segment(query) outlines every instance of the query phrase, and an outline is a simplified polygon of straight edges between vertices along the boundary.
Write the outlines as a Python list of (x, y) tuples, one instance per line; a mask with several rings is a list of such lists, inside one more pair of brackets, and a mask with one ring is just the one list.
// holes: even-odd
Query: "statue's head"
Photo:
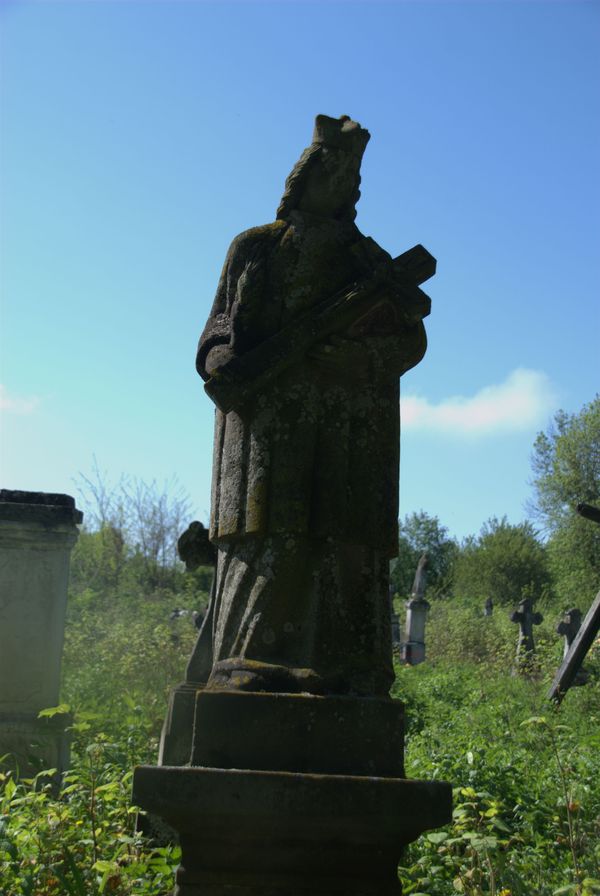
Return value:
[(286, 181), (284, 194), (277, 212), (277, 219), (285, 218), (295, 209), (328, 218), (354, 220), (356, 215), (355, 206), (360, 196), (360, 165), (365, 148), (370, 136), (369, 132), (347, 116), (336, 119), (319, 114), (316, 119), (312, 143), (302, 154)]

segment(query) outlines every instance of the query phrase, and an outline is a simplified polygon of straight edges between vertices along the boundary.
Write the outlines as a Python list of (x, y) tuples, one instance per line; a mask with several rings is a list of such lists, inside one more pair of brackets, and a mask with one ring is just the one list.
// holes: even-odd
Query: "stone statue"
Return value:
[(275, 222), (241, 233), (229, 248), (214, 303), (198, 347), (197, 368), (217, 406), (216, 417), (210, 536), (218, 551), (213, 599), (190, 664), (208, 679), (208, 687), (291, 692), (386, 695), (393, 680), (388, 584), (389, 559), (397, 554), (399, 438), (399, 376), (421, 360), (427, 344), (421, 318), (429, 312), (427, 297), (415, 286), (434, 273), (435, 261), (419, 246), (395, 260), (353, 224), (359, 192), (361, 159), (370, 134), (347, 116), (335, 119), (320, 115), (316, 120), (313, 140), (289, 175)]
[[(401, 850), (424, 831), (451, 821), (451, 784), (438, 781), (417, 781), (403, 777), (404, 705), (387, 695), (393, 678), (388, 566), (397, 549), (399, 438), (399, 376), (419, 361), (427, 346), (422, 321), (430, 302), (418, 286), (435, 272), (435, 260), (419, 245), (394, 259), (354, 226), (361, 158), (370, 134), (351, 119), (318, 116), (312, 142), (290, 174), (275, 222), (240, 234), (229, 248), (214, 304), (198, 346), (197, 367), (216, 406), (210, 542), (218, 549), (210, 602), (185, 678), (172, 692), (156, 765), (135, 768), (132, 800), (149, 814), (157, 815), (178, 833), (182, 855), (173, 896), (263, 896), (279, 894), (402, 896), (397, 869)], [(182, 557), (193, 564), (205, 550), (203, 530), (196, 524), (180, 543)]]

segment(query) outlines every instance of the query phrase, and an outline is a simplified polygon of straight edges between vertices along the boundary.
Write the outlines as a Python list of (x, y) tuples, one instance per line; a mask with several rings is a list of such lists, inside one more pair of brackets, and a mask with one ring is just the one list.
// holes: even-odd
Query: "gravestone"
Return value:
[(548, 694), (549, 699), (557, 703), (561, 702), (570, 687), (581, 682), (581, 677), (577, 679), (582, 671), (582, 663), (600, 630), (600, 591), (596, 596), (583, 621), (553, 681)]
[[(571, 647), (577, 636), (582, 624), (582, 612), (576, 607), (568, 609), (558, 624), (556, 630), (558, 634), (564, 636), (563, 657), (563, 663), (569, 654)], [(572, 682), (572, 686), (582, 686), (588, 683), (589, 677), (589, 673), (581, 665), (577, 670)]]
[(541, 624), (543, 617), (541, 613), (534, 611), (531, 598), (525, 598), (519, 604), (517, 610), (513, 611), (510, 618), (512, 622), (519, 624), (519, 635), (516, 654), (515, 672), (528, 672), (532, 667), (535, 656), (535, 646), (532, 626)]
[(558, 634), (564, 636), (563, 660), (569, 652), (571, 645), (575, 638), (581, 626), (582, 614), (580, 610), (576, 607), (568, 609), (558, 624), (556, 630)]
[(425, 639), (425, 627), (427, 612), (431, 606), (425, 598), (427, 555), (423, 554), (419, 561), (413, 585), (411, 598), (406, 604), (407, 611), (405, 629), (405, 639), (402, 645), (401, 657), (404, 662), (410, 665), (416, 665), (424, 662), (426, 656)]
[(161, 765), (136, 768), (132, 801), (145, 810), (159, 815), (178, 832), (183, 853), (175, 890), (177, 896), (388, 896), (401, 893), (396, 868), (403, 845), (451, 819), (451, 787), (443, 782), (406, 780), (403, 768), (403, 705), (388, 696), (393, 676), (388, 564), (398, 547), (399, 377), (420, 361), (427, 347), (422, 319), (429, 313), (429, 299), (418, 287), (435, 272), (435, 260), (419, 245), (395, 259), (354, 226), (361, 158), (370, 134), (350, 119), (318, 116), (312, 142), (290, 174), (275, 222), (244, 232), (233, 241), (198, 351), (197, 368), (216, 407), (210, 542), (218, 549), (210, 603), (188, 670), (194, 713), (186, 764), (166, 764), (166, 746)]
[(77, 524), (82, 521), (82, 513), (76, 509), (74, 499), (68, 495), (9, 490), (0, 490), (0, 754), (11, 753), (11, 762), (23, 776), (34, 774), (42, 768), (56, 768), (59, 774), (68, 766), (68, 739), (65, 728), (69, 718), (64, 714), (38, 719), (39, 710), (58, 706), (70, 555), (78, 535)]

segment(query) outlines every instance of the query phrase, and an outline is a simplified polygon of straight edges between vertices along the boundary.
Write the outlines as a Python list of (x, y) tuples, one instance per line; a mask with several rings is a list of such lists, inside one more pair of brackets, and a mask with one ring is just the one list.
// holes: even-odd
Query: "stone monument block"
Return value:
[(434, 782), (372, 776), (324, 775), (231, 769), (142, 767), (135, 770), (134, 801), (149, 804), (179, 832), (183, 856), (177, 875), (176, 896), (367, 896), (401, 896), (397, 873), (401, 845), (416, 839), (423, 830), (447, 823), (451, 814), (451, 786)]
[(70, 556), (71, 550), (78, 536), (77, 524), (82, 521), (82, 513), (76, 509), (74, 499), (68, 495), (6, 490), (0, 490), (0, 754), (10, 753), (21, 774), (33, 774), (42, 767), (65, 768), (68, 761), (68, 746), (64, 716), (55, 716), (51, 719), (37, 719), (40, 710), (58, 705)]
[(405, 631), (405, 639), (401, 646), (401, 657), (404, 662), (410, 665), (416, 665), (425, 661), (426, 654), (425, 639), (425, 628), (427, 612), (430, 608), (429, 602), (425, 599), (427, 555), (423, 553), (418, 565), (413, 586), (411, 599), (405, 603), (407, 608)]
[[(197, 692), (191, 765), (218, 768), (249, 767), (256, 770), (289, 771), (318, 774), (375, 775), (403, 777), (403, 705), (398, 701), (370, 698), (357, 699), (349, 696), (324, 696), (293, 694), (206, 690)], [(265, 733), (273, 723), (277, 719), (277, 738), (266, 738)], [(232, 737), (231, 720), (235, 718), (235, 737)]]

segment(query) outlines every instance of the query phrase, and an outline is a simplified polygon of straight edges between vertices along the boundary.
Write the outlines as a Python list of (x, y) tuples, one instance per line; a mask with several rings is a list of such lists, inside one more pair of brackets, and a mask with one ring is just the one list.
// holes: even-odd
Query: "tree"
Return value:
[(177, 556), (177, 540), (190, 520), (190, 498), (175, 479), (159, 487), (154, 480), (149, 484), (140, 479), (122, 475), (115, 486), (110, 483), (105, 473), (101, 472), (94, 456), (92, 473), (89, 477), (80, 473), (76, 483), (84, 510), (86, 527), (82, 536), (80, 549), (74, 554), (72, 567), (76, 577), (81, 560), (81, 577), (87, 576), (88, 581), (103, 582), (102, 586), (118, 590), (126, 566), (129, 574), (133, 573), (147, 591), (165, 587), (171, 583), (176, 572), (182, 568)]
[(576, 505), (581, 501), (600, 507), (600, 394), (575, 414), (558, 411), (546, 433), (539, 433), (534, 444), (532, 459), (534, 497), (529, 508), (532, 516), (541, 522), (548, 536), (548, 556), (556, 590), (564, 603), (584, 604), (589, 603), (600, 586), (600, 526), (579, 517), (575, 511)]
[(449, 537), (447, 528), (441, 525), (438, 518), (429, 516), (426, 512), (421, 511), (406, 516), (399, 526), (399, 551), (397, 559), (393, 562), (390, 576), (391, 582), (400, 596), (406, 597), (410, 595), (418, 562), (422, 554), (426, 552), (428, 556), (427, 575), (427, 596), (441, 596), (449, 591), (451, 581), (452, 565), (458, 551), (458, 547), (455, 541)]
[(69, 583), (72, 593), (79, 593), (88, 589), (94, 592), (115, 591), (119, 589), (127, 561), (127, 550), (121, 529), (106, 523), (96, 531), (82, 529), (71, 557)]
[(550, 580), (545, 549), (529, 521), (512, 526), (505, 517), (500, 520), (492, 518), (484, 524), (478, 537), (469, 537), (463, 544), (455, 564), (454, 575), (454, 594), (483, 601), (489, 597), (497, 604), (517, 604), (525, 595), (536, 601), (549, 587)]

